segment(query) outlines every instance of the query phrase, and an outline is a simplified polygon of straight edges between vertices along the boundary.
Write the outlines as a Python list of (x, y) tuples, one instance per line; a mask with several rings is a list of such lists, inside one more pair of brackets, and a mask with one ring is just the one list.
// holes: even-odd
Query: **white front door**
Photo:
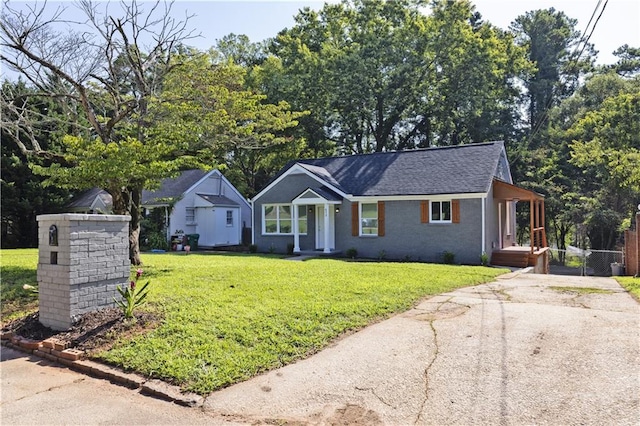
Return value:
[[(316, 205), (316, 212), (316, 249), (325, 249), (325, 214), (324, 205)], [(329, 222), (329, 239), (328, 243), (329, 249), (334, 250), (335, 248), (335, 219), (334, 208), (333, 204), (328, 206)]]

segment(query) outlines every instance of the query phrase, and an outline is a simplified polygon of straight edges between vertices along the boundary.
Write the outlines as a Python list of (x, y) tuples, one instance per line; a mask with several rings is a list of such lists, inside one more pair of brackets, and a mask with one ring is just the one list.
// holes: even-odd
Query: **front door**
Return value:
[[(316, 205), (316, 250), (325, 249), (325, 224), (324, 205)], [(328, 214), (329, 212), (329, 238), (328, 245), (330, 250), (335, 249), (335, 216), (333, 206), (329, 204)]]

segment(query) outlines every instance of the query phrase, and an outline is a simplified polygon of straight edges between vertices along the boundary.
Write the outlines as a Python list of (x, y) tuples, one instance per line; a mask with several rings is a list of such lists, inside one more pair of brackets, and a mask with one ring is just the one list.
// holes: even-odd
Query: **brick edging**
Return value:
[(28, 339), (10, 332), (2, 332), (0, 338), (3, 346), (45, 359), (65, 366), (75, 371), (98, 378), (108, 380), (113, 383), (133, 389), (138, 389), (142, 393), (156, 397), (188, 407), (201, 407), (204, 403), (204, 398), (194, 393), (183, 393), (179, 387), (156, 379), (148, 379), (136, 373), (127, 373), (117, 368), (86, 359), (84, 351), (68, 347), (68, 343), (52, 338), (41, 340)]

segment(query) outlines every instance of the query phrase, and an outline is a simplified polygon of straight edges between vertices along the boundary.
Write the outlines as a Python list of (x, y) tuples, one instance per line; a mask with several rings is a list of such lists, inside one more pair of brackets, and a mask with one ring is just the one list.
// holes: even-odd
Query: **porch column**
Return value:
[(531, 198), (530, 203), (530, 252), (532, 253), (534, 252), (535, 234), (535, 230), (534, 232), (535, 226), (535, 203), (533, 199), (534, 198)]
[(299, 236), (299, 222), (298, 218), (299, 214), (299, 206), (293, 203), (292, 208), (293, 227), (294, 239), (294, 244), (293, 253), (300, 253)]
[(330, 253), (330, 228), (329, 205), (328, 203), (324, 203), (324, 248), (323, 252), (326, 253)]

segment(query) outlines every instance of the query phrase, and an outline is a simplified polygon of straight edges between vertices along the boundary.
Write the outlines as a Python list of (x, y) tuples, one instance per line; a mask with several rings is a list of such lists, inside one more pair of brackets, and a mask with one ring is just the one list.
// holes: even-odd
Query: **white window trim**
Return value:
[[(196, 208), (194, 207), (186, 207), (185, 210), (185, 223), (188, 225), (193, 225), (197, 224), (196, 219)], [(189, 211), (193, 212), (192, 218), (190, 221), (189, 216), (190, 216)]]
[[(233, 214), (233, 210), (226, 210), (226, 226), (229, 227), (233, 227), (234, 225)], [(231, 213), (231, 217), (229, 218), (229, 214), (230, 213)], [(231, 223), (229, 223), (229, 220), (230, 219), (231, 219)]]
[(363, 220), (362, 209), (363, 211), (363, 205), (368, 204), (374, 204), (376, 207), (376, 221), (378, 221), (378, 215), (379, 217), (378, 208), (378, 203), (377, 201), (373, 202), (369, 201), (370, 202), (360, 202), (359, 205), (359, 218), (358, 216), (359, 222), (359, 236), (362, 237), (369, 238), (378, 237), (379, 227), (379, 222), (377, 227), (376, 228), (376, 233), (374, 234), (363, 234), (362, 224)]
[[(294, 235), (293, 213), (293, 209), (296, 208), (306, 211), (307, 205), (299, 205), (288, 203), (266, 203), (262, 205), (262, 209), (261, 220), (262, 224), (261, 235), (266, 236), (289, 236)], [(275, 233), (266, 233), (266, 216), (265, 214), (266, 206), (274, 206), (276, 209), (277, 222), (278, 226), (278, 231), (280, 226), (279, 211), (279, 207), (284, 206), (290, 206), (292, 215), (291, 220), (291, 232), (287, 233), (277, 232)], [(299, 232), (299, 235), (307, 235), (308, 229), (307, 225), (307, 232)], [(308, 221), (308, 216), (306, 213), (304, 217)], [(302, 220), (299, 216), (297, 220)]]
[[(452, 224), (453, 213), (452, 209), (453, 205), (451, 198), (447, 200), (429, 200), (429, 222), (435, 224)], [(440, 203), (440, 217), (443, 217), (442, 210), (442, 203), (447, 202), (449, 203), (449, 212), (450, 220), (434, 220), (432, 217), (432, 203)]]

